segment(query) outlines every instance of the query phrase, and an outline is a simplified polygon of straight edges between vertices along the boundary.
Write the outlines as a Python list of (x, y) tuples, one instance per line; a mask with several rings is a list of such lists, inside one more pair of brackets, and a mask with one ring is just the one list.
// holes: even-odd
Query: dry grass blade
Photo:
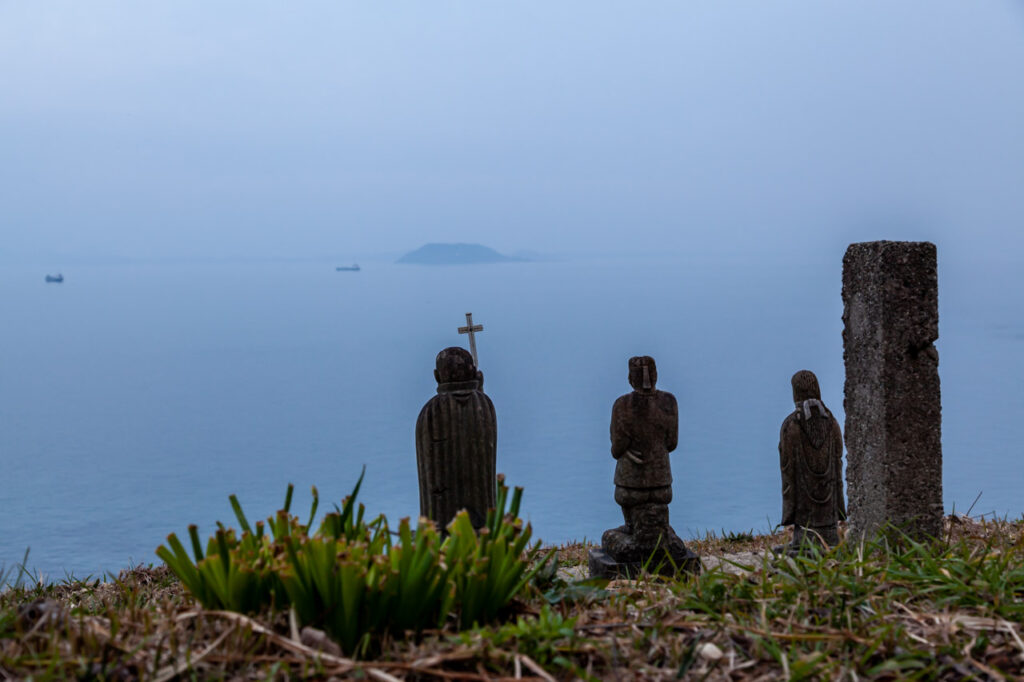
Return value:
[(1003, 620), (1002, 625), (1003, 629), (1010, 634), (1020, 651), (1022, 656), (1024, 656), (1024, 643), (1013, 625), (1007, 621)]
[(468, 650), (459, 650), (446, 654), (439, 654), (413, 661), (410, 666), (411, 669), (424, 672), (430, 669), (447, 662), (459, 662), (473, 659), (477, 656), (475, 652)]
[(154, 675), (154, 682), (168, 682), (207, 658), (211, 654), (237, 629), (237, 625), (233, 624), (209, 645), (197, 656), (188, 658), (163, 668)]
[(301, 637), (296, 614), (294, 607), (290, 607), (288, 612), (289, 626), (292, 640), (301, 643)]
[(555, 678), (548, 673), (538, 664), (528, 656), (520, 654), (517, 658), (529, 669), (547, 682), (556, 682)]
[(307, 657), (311, 660), (318, 659), (323, 662), (337, 666), (346, 672), (358, 667), (357, 663), (351, 659), (330, 655), (282, 636), (264, 626), (252, 618), (234, 612), (224, 611), (193, 611), (179, 615), (176, 620), (180, 622), (188, 619), (204, 617), (222, 618), (243, 626), (258, 634), (263, 635), (269, 641), (284, 649)]

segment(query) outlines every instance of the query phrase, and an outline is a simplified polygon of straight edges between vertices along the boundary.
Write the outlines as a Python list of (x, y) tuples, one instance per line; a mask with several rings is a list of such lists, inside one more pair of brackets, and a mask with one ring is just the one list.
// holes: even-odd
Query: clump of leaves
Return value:
[[(311, 520), (304, 527), (290, 513), (293, 485), (288, 485), (284, 506), (275, 516), (256, 523), (255, 531), (250, 525), (236, 497), (232, 494), (229, 499), (242, 531), (242, 535), (218, 522), (217, 532), (208, 541), (204, 552), (196, 525), (189, 525), (188, 532), (195, 562), (174, 532), (167, 537), (168, 547), (161, 545), (155, 552), (175, 574), (194, 597), (207, 608), (253, 613), (267, 606), (287, 606), (285, 586), (277, 572), (279, 559), (293, 539), (302, 537), (307, 533), (318, 505), (318, 493), (314, 486)], [(362, 481), (361, 476), (353, 494), (357, 493)]]
[(527, 551), (532, 530), (517, 517), (523, 490), (517, 487), (510, 497), (503, 477), (499, 477), (496, 509), (490, 510), (484, 527), (477, 532), (464, 511), (449, 524), (445, 537), (430, 520), (420, 519), (414, 531), (408, 519), (400, 520), (398, 532), (393, 536), (383, 515), (366, 522), (364, 505), (355, 503), (363, 479), (362, 474), (352, 493), (309, 534), (319, 501), (315, 487), (309, 522), (303, 524), (289, 512), (293, 486), (288, 487), (284, 508), (253, 530), (234, 495), (230, 499), (242, 533), (220, 526), (203, 551), (195, 525), (188, 528), (195, 562), (173, 533), (156, 552), (205, 608), (254, 613), (267, 608), (293, 608), (299, 623), (325, 630), (347, 653), (365, 653), (374, 635), (389, 633), (396, 634), (443, 626), (451, 615), (463, 628), (494, 621), (537, 571), (544, 569), (549, 558), (539, 559), (539, 542)]
[(511, 649), (543, 666), (555, 665), (562, 669), (572, 670), (574, 666), (568, 655), (580, 638), (575, 631), (576, 617), (567, 617), (547, 604), (544, 604), (536, 616), (519, 616), (514, 623), (508, 623), (498, 628), (485, 629), (479, 628), (461, 633), (458, 640), (465, 645), (473, 645), (476, 640), (487, 641), (492, 646), (498, 649)]

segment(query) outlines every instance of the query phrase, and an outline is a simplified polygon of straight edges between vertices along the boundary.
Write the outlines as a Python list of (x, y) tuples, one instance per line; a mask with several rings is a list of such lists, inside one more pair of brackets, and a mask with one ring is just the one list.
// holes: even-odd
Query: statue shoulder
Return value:
[(431, 417), (434, 412), (434, 406), (437, 400), (438, 396), (434, 396), (424, 404), (419, 413), (416, 423), (415, 432), (416, 436), (417, 446), (419, 449), (420, 442), (426, 435), (431, 426)]
[(622, 395), (617, 398), (613, 404), (613, 412), (621, 410), (626, 409), (631, 401), (632, 393), (628, 393)]
[(440, 396), (436, 395), (430, 398), (423, 406), (420, 411), (417, 421), (417, 425), (418, 424), (423, 421), (432, 410)]
[(657, 390), (656, 393), (658, 397), (658, 402), (666, 408), (676, 410), (678, 409), (677, 401), (674, 395), (670, 392)]
[(799, 422), (797, 418), (797, 413), (794, 411), (789, 414), (784, 420), (780, 428), (780, 441), (784, 440), (787, 434), (792, 433), (799, 433), (800, 429)]

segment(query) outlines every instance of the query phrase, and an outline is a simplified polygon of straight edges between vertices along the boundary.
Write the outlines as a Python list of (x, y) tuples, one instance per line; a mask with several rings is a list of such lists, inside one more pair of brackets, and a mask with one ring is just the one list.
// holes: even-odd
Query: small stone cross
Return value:
[(472, 312), (467, 312), (466, 317), (467, 325), (458, 328), (458, 334), (469, 334), (470, 350), (473, 357), (474, 365), (478, 366), (477, 353), (475, 339), (475, 332), (482, 332), (485, 328), (481, 325), (473, 325)]

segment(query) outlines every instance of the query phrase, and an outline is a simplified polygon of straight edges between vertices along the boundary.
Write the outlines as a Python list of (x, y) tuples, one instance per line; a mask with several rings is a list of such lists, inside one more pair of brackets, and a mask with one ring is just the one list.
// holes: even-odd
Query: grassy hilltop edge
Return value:
[(366, 661), (348, 658), (318, 630), (298, 629), (287, 613), (267, 611), (251, 617), (199, 608), (165, 566), (128, 569), (110, 582), (70, 580), (58, 585), (21, 584), (0, 593), (0, 676), (15, 678), (172, 679), (179, 676), (219, 679), (333, 678), (486, 680), (495, 678), (574, 679), (840, 679), (999, 679), (1024, 673), (1024, 521), (989, 521), (947, 516), (944, 539), (927, 546), (906, 540), (847, 543), (825, 554), (799, 558), (774, 557), (768, 548), (786, 542), (789, 534), (713, 536), (687, 543), (704, 557), (706, 570), (699, 579), (581, 582), (589, 547), (575, 542), (558, 548), (558, 572), (532, 584), (497, 625), (460, 632), (453, 624), (415, 636), (382, 638)]

